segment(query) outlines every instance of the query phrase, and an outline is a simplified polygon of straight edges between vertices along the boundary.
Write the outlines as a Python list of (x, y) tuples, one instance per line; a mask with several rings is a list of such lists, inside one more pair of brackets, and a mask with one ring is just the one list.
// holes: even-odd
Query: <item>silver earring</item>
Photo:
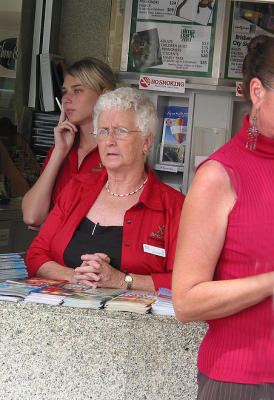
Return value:
[(254, 116), (253, 116), (251, 125), (249, 129), (248, 128), (248, 133), (246, 145), (246, 148), (252, 151), (256, 149), (256, 145), (259, 132), (257, 125), (257, 109)]

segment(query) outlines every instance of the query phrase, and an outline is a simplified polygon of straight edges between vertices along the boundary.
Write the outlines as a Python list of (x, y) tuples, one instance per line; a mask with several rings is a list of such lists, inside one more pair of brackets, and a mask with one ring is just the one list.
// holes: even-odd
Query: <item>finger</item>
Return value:
[(92, 261), (96, 261), (100, 263), (100, 262), (102, 259), (103, 258), (97, 255), (101, 253), (96, 253), (94, 254), (85, 254), (81, 256), (81, 260), (87, 263), (91, 262)]
[(98, 277), (100, 277), (100, 273), (96, 270), (92, 269), (89, 269), (85, 270), (79, 267), (75, 269), (75, 275), (79, 278), (84, 279), (88, 278), (89, 279), (93, 279), (98, 280), (97, 276)]
[(81, 283), (82, 284), (89, 287), (97, 288), (98, 286), (97, 282), (93, 282), (88, 280), (85, 280), (81, 281)]
[(77, 280), (89, 280), (97, 282), (98, 281), (101, 279), (101, 275), (99, 274), (93, 273), (89, 273), (81, 274), (75, 273), (75, 276)]
[(103, 253), (95, 253), (93, 254), (100, 257), (100, 258), (108, 263), (110, 263), (110, 258), (107, 254)]
[(78, 129), (77, 128), (74, 124), (67, 120), (66, 120), (62, 122), (59, 122), (56, 128), (58, 128), (62, 130), (68, 130), (73, 132), (77, 132)]
[(98, 282), (100, 278), (101, 277), (96, 274), (81, 274), (75, 273), (75, 278), (77, 281), (78, 282), (82, 282), (80, 283), (87, 281), (94, 282)]
[(97, 273), (100, 271), (101, 267), (101, 263), (94, 260), (93, 261), (87, 262), (85, 262), (80, 266), (76, 268), (76, 271), (82, 273), (94, 272)]

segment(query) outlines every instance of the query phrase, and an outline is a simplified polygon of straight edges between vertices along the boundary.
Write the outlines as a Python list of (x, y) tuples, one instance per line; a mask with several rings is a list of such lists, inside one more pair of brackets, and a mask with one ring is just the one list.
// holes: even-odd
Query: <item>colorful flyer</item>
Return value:
[(173, 106), (169, 106), (165, 108), (162, 140), (160, 156), (160, 164), (166, 164), (182, 166), (184, 162), (184, 158), (186, 142), (187, 133), (188, 115), (188, 107)]

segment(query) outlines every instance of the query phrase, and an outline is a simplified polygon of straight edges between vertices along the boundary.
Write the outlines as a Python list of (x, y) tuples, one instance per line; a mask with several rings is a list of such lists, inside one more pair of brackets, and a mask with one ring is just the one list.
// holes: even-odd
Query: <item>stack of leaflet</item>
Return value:
[(22, 253), (7, 253), (5, 254), (0, 254), (0, 282), (1, 280), (14, 279), (25, 279), (27, 276), (26, 266), (24, 260), (22, 256)]
[(58, 305), (63, 303), (65, 298), (65, 297), (80, 293), (80, 289), (78, 290), (63, 287), (62, 284), (58, 284), (60, 285), (53, 285), (42, 288), (39, 292), (40, 293), (32, 293), (24, 300), (27, 302), (35, 303), (39, 303), (53, 305)]
[(25, 299), (25, 301), (30, 302), (40, 303), (47, 304), (56, 305), (65, 303), (67, 298), (70, 297), (83, 294), (88, 288), (86, 286), (82, 286), (77, 284), (73, 284), (66, 281), (43, 280), (49, 284), (47, 287), (41, 289), (36, 295), (32, 294)]
[(112, 298), (124, 293), (124, 291), (120, 289), (102, 288), (84, 288), (81, 293), (73, 294), (75, 295), (68, 296), (64, 299), (63, 306), (73, 307), (86, 308), (98, 309), (103, 307), (106, 302)]
[(39, 283), (42, 285), (44, 285), (40, 292), (32, 292), (26, 297), (24, 301), (30, 303), (36, 303), (53, 305), (57, 305), (61, 304), (64, 300), (64, 295), (56, 294), (52, 294), (62, 290), (58, 285), (62, 285), (68, 282), (65, 280), (58, 280), (39, 278), (35, 277), (25, 281), (25, 283), (36, 284), (34, 283)]
[(45, 285), (40, 283), (34, 284), (28, 284), (21, 282), (12, 281), (6, 280), (8, 281), (1, 282), (0, 285), (0, 300), (13, 301), (15, 301), (24, 300), (30, 293), (38, 291), (47, 286)]
[(164, 288), (160, 288), (158, 292), (158, 296), (155, 302), (152, 306), (152, 313), (155, 314), (164, 315), (175, 316), (175, 314), (172, 301), (172, 295), (171, 290)]
[(22, 283), (40, 286), (46, 287), (44, 286), (52, 286), (56, 287), (60, 285), (62, 286), (66, 284), (67, 284), (68, 281), (66, 280), (58, 280), (45, 278), (35, 277), (31, 277), (33, 278), (25, 279), (22, 282)]
[(106, 302), (105, 309), (112, 311), (125, 311), (137, 313), (142, 314), (148, 313), (151, 309), (152, 304), (156, 301), (156, 297), (145, 293), (125, 292), (125, 293)]
[(57, 305), (62, 304), (64, 300), (64, 296), (58, 295), (48, 294), (37, 292), (32, 292), (26, 297), (24, 301), (30, 303), (36, 303), (53, 305)]

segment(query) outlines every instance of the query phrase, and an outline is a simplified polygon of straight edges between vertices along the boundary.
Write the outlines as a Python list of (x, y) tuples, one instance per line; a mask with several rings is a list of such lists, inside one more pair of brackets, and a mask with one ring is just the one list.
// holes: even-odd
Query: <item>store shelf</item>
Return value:
[[(181, 78), (186, 80), (185, 89), (207, 91), (230, 93), (235, 93), (235, 81), (227, 81), (227, 85), (222, 85), (215, 83), (216, 84), (210, 83), (206, 84), (197, 82), (189, 82), (187, 77), (182, 76)], [(118, 76), (118, 82), (125, 84), (132, 85), (139, 85), (139, 80), (140, 74), (132, 72), (120, 72)], [(159, 77), (163, 77), (170, 78), (170, 75), (159, 75)], [(174, 95), (174, 92), (161, 92), (165, 93)], [(176, 95), (180, 93), (181, 92), (176, 92)], [(149, 76), (151, 74), (144, 74)], [(178, 75), (176, 78), (180, 78)]]

